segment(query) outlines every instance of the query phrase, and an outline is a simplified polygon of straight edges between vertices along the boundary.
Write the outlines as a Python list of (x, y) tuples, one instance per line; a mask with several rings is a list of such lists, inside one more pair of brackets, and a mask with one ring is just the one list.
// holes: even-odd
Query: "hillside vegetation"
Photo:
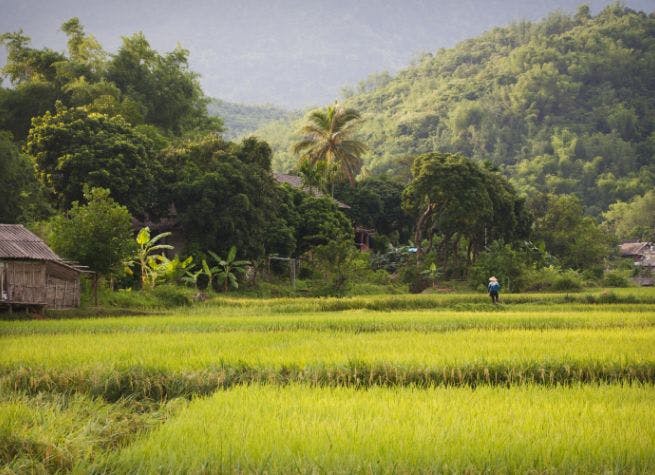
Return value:
[[(367, 170), (374, 174), (409, 175), (410, 157), (430, 151), (461, 152), (475, 159), (489, 161), (504, 171), (523, 192), (573, 193), (581, 198), (589, 213), (598, 214), (615, 201), (625, 201), (642, 194), (655, 185), (655, 81), (655, 17), (613, 4), (593, 18), (585, 5), (573, 16), (557, 12), (538, 23), (524, 22), (494, 29), (479, 37), (461, 43), (453, 48), (425, 55), (394, 77), (387, 74), (374, 75), (360, 85), (357, 93), (346, 93), (345, 104), (360, 111), (363, 117), (361, 137), (372, 150), (366, 161)], [(261, 128), (257, 133), (275, 149), (274, 169), (289, 170), (298, 159), (289, 151), (298, 123), (276, 122)]]
[(300, 113), (288, 111), (271, 105), (250, 105), (227, 102), (219, 99), (211, 99), (208, 104), (207, 108), (209, 115), (221, 118), (224, 124), (225, 131), (223, 135), (228, 139), (232, 139), (246, 135), (253, 132), (263, 125), (272, 121), (287, 120), (297, 119)]

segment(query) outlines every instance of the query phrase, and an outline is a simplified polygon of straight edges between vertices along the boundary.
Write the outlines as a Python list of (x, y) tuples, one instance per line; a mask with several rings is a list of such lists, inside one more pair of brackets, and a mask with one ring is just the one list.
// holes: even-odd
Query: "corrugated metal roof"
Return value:
[(21, 225), (0, 224), (0, 258), (23, 259), (57, 261), (57, 263), (62, 260), (38, 237)]

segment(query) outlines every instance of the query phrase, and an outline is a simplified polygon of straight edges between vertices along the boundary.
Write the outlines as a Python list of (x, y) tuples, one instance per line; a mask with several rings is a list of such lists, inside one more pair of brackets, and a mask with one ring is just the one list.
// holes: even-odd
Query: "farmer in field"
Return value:
[(492, 303), (497, 304), (499, 301), (500, 284), (495, 276), (489, 277), (488, 292), (492, 301)]

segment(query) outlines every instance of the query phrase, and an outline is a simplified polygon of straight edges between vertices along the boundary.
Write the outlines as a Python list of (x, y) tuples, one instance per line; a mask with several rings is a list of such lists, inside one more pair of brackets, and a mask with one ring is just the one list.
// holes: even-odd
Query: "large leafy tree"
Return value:
[(609, 210), (603, 214), (604, 224), (619, 241), (633, 239), (637, 239), (645, 241), (655, 241), (655, 190), (651, 190), (642, 196), (638, 196), (627, 202), (618, 202), (610, 205)]
[(335, 104), (323, 110), (316, 110), (310, 113), (305, 123), (300, 130), (302, 137), (293, 147), (294, 153), (299, 154), (302, 159), (307, 159), (312, 166), (323, 162), (326, 167), (326, 173), (336, 170), (353, 185), (362, 165), (362, 156), (367, 149), (366, 145), (354, 137), (360, 116), (358, 111)]
[(66, 209), (75, 201), (82, 201), (84, 186), (110, 188), (113, 197), (136, 215), (142, 215), (156, 210), (158, 181), (160, 166), (152, 156), (152, 145), (149, 139), (136, 131), (119, 116), (109, 117), (103, 114), (89, 113), (83, 109), (59, 107), (54, 114), (49, 112), (33, 120), (33, 126), (29, 133), (25, 149), (35, 160), (39, 178), (54, 194), (60, 207)]
[(439, 248), (443, 256), (458, 252), (460, 244), (466, 244), (466, 258), (470, 263), (484, 246), (497, 239), (503, 239), (508, 242), (520, 237), (527, 237), (530, 225), (529, 218), (522, 203), (507, 180), (494, 171), (458, 154), (431, 153), (417, 156), (412, 167), (413, 178), (403, 192), (403, 207), (416, 221), (414, 238), (419, 258), (423, 250), (423, 240), (428, 239), (431, 248), (435, 237), (439, 239)]
[(188, 51), (180, 47), (164, 55), (153, 50), (143, 34), (138, 33), (123, 39), (123, 44), (107, 65), (107, 79), (116, 85), (124, 95), (139, 104), (145, 121), (175, 134), (197, 129), (221, 131), (220, 120), (207, 117), (207, 101), (199, 85), (196, 74), (188, 69)]
[(127, 208), (118, 204), (111, 198), (109, 190), (98, 188), (86, 189), (84, 196), (86, 204), (74, 202), (72, 207), (67, 213), (54, 217), (51, 222), (51, 231), (49, 241), (55, 251), (65, 257), (76, 261), (103, 275), (115, 275), (122, 272), (123, 262), (133, 250), (132, 227), (132, 218)]
[[(268, 234), (273, 224), (278, 222), (278, 198), (277, 185), (270, 171), (270, 148), (264, 143), (250, 138), (238, 145), (225, 142), (214, 136), (207, 137), (165, 150), (163, 159), (167, 169), (171, 175), (168, 195), (176, 207), (178, 220), (184, 230), (192, 252), (204, 252), (209, 249), (224, 256), (233, 244), (249, 259), (257, 259), (271, 250), (267, 246), (275, 240), (278, 248), (289, 250), (289, 244), (279, 239), (269, 239)], [(284, 241), (291, 239), (287, 231)]]
[(391, 237), (394, 243), (405, 242), (409, 237), (412, 221), (402, 208), (402, 193), (405, 185), (400, 182), (391, 179), (385, 176), (374, 176), (358, 181), (354, 187), (342, 186), (338, 187), (335, 196), (341, 201), (351, 206), (346, 212), (356, 224), (375, 229), (377, 233)]
[(301, 219), (296, 230), (297, 242), (297, 254), (299, 255), (317, 246), (326, 244), (332, 241), (353, 243), (354, 239), (352, 223), (337, 207), (333, 199), (325, 197), (316, 197), (304, 194), (297, 208), (298, 213)]
[(11, 141), (11, 134), (5, 131), (0, 131), (0, 188), (3, 192), (0, 201), (0, 222), (7, 223), (14, 223), (22, 221), (42, 218), (48, 214), (49, 208), (45, 194), (33, 174), (33, 163), (28, 157), (20, 153), (17, 146)]
[(459, 230), (467, 230), (482, 220), (489, 221), (492, 214), (492, 199), (485, 185), (484, 178), (479, 166), (461, 155), (440, 153), (433, 153), (417, 156), (412, 167), (413, 179), (403, 192), (403, 205), (406, 211), (416, 219), (414, 240), (420, 257), (422, 250), (422, 242), (426, 235), (430, 238), (436, 233), (453, 233)]
[(573, 195), (543, 195), (534, 197), (531, 203), (535, 217), (535, 239), (543, 241), (548, 252), (558, 259), (562, 266), (577, 269), (586, 269), (601, 268), (603, 260), (609, 253), (610, 240), (593, 218), (585, 215), (581, 200)]

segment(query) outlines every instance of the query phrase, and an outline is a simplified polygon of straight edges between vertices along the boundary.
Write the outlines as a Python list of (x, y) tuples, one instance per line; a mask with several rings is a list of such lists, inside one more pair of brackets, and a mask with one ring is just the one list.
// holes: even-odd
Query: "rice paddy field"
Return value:
[(293, 299), (216, 298), (204, 305), (146, 315), (93, 318), (61, 318), (0, 321), (0, 473), (299, 473), (410, 473), (414, 472), (495, 473), (655, 473), (655, 289), (625, 289), (574, 294), (505, 294), (502, 305), (492, 306), (480, 294), (366, 296), (338, 299), (297, 298)]

